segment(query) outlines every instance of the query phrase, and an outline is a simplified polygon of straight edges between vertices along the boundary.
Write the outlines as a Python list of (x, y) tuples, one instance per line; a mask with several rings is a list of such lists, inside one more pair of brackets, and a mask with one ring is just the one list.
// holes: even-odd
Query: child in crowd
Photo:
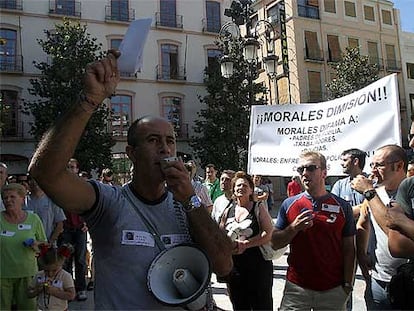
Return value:
[(38, 296), (37, 305), (39, 310), (68, 310), (68, 301), (75, 299), (76, 293), (72, 276), (62, 268), (65, 259), (69, 257), (73, 251), (73, 248), (69, 245), (63, 245), (59, 248), (51, 247), (45, 245), (40, 247), (40, 252), (38, 260), (40, 266), (43, 270), (39, 271), (34, 277), (31, 284), (28, 289), (28, 295), (32, 298)]

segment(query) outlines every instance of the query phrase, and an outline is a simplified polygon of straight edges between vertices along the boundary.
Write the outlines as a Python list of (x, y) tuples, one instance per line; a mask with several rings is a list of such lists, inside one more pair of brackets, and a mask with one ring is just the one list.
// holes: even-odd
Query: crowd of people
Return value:
[[(289, 246), (288, 265), (284, 291), (279, 310), (350, 310), (357, 262), (366, 282), (365, 302), (368, 310), (386, 310), (394, 308), (388, 293), (388, 287), (399, 266), (414, 258), (414, 181), (407, 176), (409, 165), (405, 150), (396, 145), (385, 145), (374, 152), (370, 172), (364, 172), (366, 153), (358, 148), (346, 150), (340, 155), (343, 172), (347, 177), (336, 182), (329, 192), (326, 187), (327, 163), (325, 156), (319, 152), (307, 151), (300, 155), (297, 170), (287, 188), (287, 197), (279, 207), (275, 225), (268, 211), (274, 209), (273, 186), (269, 179), (259, 175), (250, 176), (242, 170), (223, 169), (220, 174), (214, 164), (206, 164), (204, 181), (197, 176), (196, 161), (184, 162), (176, 156), (176, 141), (173, 127), (166, 119), (146, 115), (132, 123), (128, 131), (126, 152), (131, 162), (131, 181), (117, 186), (112, 170), (103, 169), (98, 181), (81, 170), (81, 163), (72, 158), (79, 140), (90, 117), (105, 99), (113, 94), (120, 79), (117, 64), (118, 51), (110, 51), (106, 57), (89, 65), (86, 69), (82, 94), (65, 115), (50, 128), (40, 143), (31, 161), (28, 174), (19, 180), (8, 179), (7, 166), (0, 162), (1, 199), (0, 310), (68, 309), (67, 300), (87, 300), (86, 289), (94, 289), (95, 308), (106, 310), (131, 309), (168, 309), (172, 308), (149, 290), (147, 282), (149, 269), (159, 254), (183, 243), (195, 244), (204, 251), (218, 280), (226, 283), (229, 296), (235, 310), (273, 310), (274, 304), (272, 297), (273, 275), (272, 261), (263, 257), (260, 247), (270, 242), (274, 250)], [(207, 285), (205, 310), (215, 309), (211, 293)], [(85, 282), (90, 271), (90, 283)]]

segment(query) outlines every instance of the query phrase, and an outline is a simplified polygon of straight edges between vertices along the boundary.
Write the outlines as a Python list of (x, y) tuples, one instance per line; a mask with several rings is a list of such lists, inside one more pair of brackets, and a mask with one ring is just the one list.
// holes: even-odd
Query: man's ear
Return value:
[(127, 145), (125, 151), (126, 149), (126, 153), (128, 157), (131, 161), (133, 163), (135, 163), (136, 159), (136, 152), (137, 148), (129, 145)]

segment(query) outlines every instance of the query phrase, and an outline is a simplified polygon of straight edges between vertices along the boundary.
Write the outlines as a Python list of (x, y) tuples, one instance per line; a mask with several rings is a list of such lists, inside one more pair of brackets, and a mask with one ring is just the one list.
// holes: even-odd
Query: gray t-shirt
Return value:
[(40, 218), (44, 227), (47, 238), (49, 241), (57, 222), (58, 223), (67, 219), (62, 209), (58, 206), (48, 197), (44, 195), (38, 198), (31, 195), (27, 195), (26, 198), (26, 205), (25, 209), (32, 212), (36, 213)]
[[(147, 272), (153, 260), (160, 252), (151, 233), (138, 214), (130, 204), (120, 187), (110, 186), (95, 182), (91, 182), (97, 191), (97, 202), (93, 209), (83, 216), (88, 225), (94, 248), (95, 268), (95, 309), (116, 310), (173, 309), (172, 307), (161, 304), (150, 292), (147, 285)], [(184, 212), (179, 208), (174, 207), (172, 192), (168, 192), (157, 202), (147, 202), (133, 194), (128, 183), (122, 187), (135, 202), (136, 206), (146, 218), (156, 229), (167, 248), (185, 242), (190, 242), (190, 237), (186, 228), (187, 220)]]

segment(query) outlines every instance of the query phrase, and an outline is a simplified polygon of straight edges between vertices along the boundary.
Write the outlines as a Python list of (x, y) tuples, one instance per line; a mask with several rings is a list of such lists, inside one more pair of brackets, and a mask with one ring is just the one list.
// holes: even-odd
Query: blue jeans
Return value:
[(69, 229), (65, 228), (60, 238), (60, 245), (66, 243), (70, 243), (74, 248), (74, 252), (71, 257), (67, 259), (64, 265), (64, 269), (73, 276), (73, 260), (75, 264), (75, 288), (77, 292), (86, 290), (86, 280), (85, 278), (87, 269), (86, 258), (86, 232), (84, 232), (80, 229)]
[(366, 282), (367, 283), (365, 293), (365, 299), (367, 310), (392, 310), (391, 305), (388, 296), (388, 285), (389, 283), (377, 280), (371, 277), (371, 280)]

